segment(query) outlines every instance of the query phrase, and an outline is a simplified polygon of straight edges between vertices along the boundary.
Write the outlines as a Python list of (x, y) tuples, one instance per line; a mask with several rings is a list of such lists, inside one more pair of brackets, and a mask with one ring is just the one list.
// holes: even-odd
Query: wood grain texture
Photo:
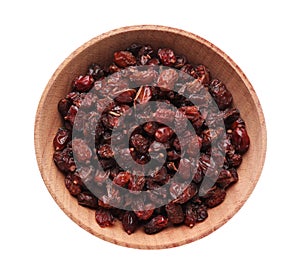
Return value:
[[(264, 164), (266, 149), (266, 128), (263, 113), (258, 99), (252, 86), (240, 68), (223, 52), (211, 43), (200, 37), (182, 30), (167, 27), (151, 25), (142, 25), (121, 28), (101, 35), (87, 42), (69, 56), (59, 67), (51, 78), (43, 93), (36, 113), (35, 130), (34, 137), (37, 162), (43, 179), (47, 188), (56, 202), (67, 215), (76, 223), (87, 231), (104, 240), (123, 246), (144, 249), (157, 249), (174, 247), (195, 241), (213, 232), (229, 220), (242, 206), (252, 192), (260, 176)], [(201, 63), (207, 66), (210, 70), (212, 75), (222, 80), (233, 94), (235, 106), (239, 109), (247, 125), (247, 129), (251, 140), (251, 147), (244, 157), (243, 162), (238, 171), (240, 179), (238, 183), (231, 187), (224, 202), (219, 206), (209, 211), (209, 217), (204, 223), (200, 223), (191, 229), (184, 226), (177, 228), (169, 228), (156, 235), (147, 235), (140, 231), (128, 236), (122, 229), (120, 223), (116, 223), (112, 228), (100, 228), (95, 221), (94, 211), (78, 205), (76, 199), (69, 194), (64, 185), (63, 175), (59, 172), (52, 160), (53, 150), (52, 140), (61, 122), (57, 107), (58, 101), (65, 96), (70, 89), (71, 83), (75, 76), (85, 73), (89, 64), (96, 62), (103, 64), (109, 64), (112, 59), (113, 52), (124, 48), (132, 43), (151, 44), (154, 48), (163, 47), (173, 48), (176, 53), (186, 55), (189, 61), (196, 64)]]

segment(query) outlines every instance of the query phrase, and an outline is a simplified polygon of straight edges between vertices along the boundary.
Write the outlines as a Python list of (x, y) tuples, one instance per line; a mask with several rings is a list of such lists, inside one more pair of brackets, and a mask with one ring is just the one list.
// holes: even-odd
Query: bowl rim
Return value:
[(71, 213), (67, 212), (64, 206), (64, 203), (58, 199), (54, 191), (48, 183), (47, 172), (42, 162), (42, 157), (40, 153), (42, 149), (39, 142), (39, 130), (40, 118), (39, 114), (42, 110), (48, 93), (56, 79), (71, 60), (90, 46), (106, 38), (126, 32), (143, 31), (161, 31), (183, 36), (203, 44), (219, 55), (231, 66), (241, 79), (248, 91), (257, 108), (258, 118), (261, 125), (262, 137), (262, 147), (260, 148), (262, 156), (261, 161), (261, 167), (255, 177), (253, 186), (245, 196), (239, 205), (234, 210), (231, 215), (227, 215), (223, 220), (208, 231), (196, 237), (187, 239), (183, 241), (176, 241), (171, 244), (165, 244), (161, 245), (157, 243), (153, 245), (148, 243), (144, 245), (132, 243), (130, 244), (118, 240), (117, 244), (127, 247), (142, 249), (158, 249), (175, 247), (198, 240), (210, 234), (219, 228), (235, 215), (248, 199), (255, 187), (261, 175), (265, 161), (267, 146), (267, 132), (264, 114), (260, 103), (256, 93), (252, 85), (240, 67), (223, 51), (207, 40), (195, 34), (188, 31), (172, 27), (159, 25), (151, 25), (144, 24), (142, 25), (135, 25), (122, 27), (111, 30), (96, 36), (80, 46), (69, 55), (57, 68), (51, 77), (46, 86), (39, 101), (35, 117), (34, 140), (35, 153), (39, 169), (43, 180), (49, 192), (54, 200), (67, 216), (78, 225), (90, 233), (104, 240), (116, 244), (115, 239), (107, 237), (106, 235), (99, 233), (96, 234), (89, 226), (85, 224), (78, 218)]

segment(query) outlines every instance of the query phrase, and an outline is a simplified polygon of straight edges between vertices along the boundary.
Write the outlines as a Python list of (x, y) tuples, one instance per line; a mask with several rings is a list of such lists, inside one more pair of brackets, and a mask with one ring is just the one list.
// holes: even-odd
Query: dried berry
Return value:
[(98, 150), (98, 155), (102, 158), (106, 158), (108, 159), (113, 157), (114, 155), (114, 154), (111, 147), (107, 144), (103, 144), (105, 145), (101, 145)]
[(107, 209), (101, 207), (96, 211), (95, 216), (96, 222), (98, 223), (100, 227), (104, 228), (107, 227), (112, 226), (114, 222), (114, 218), (110, 211)]
[(78, 91), (81, 92), (86, 92), (88, 91), (92, 88), (94, 81), (93, 77), (91, 75), (88, 75), (84, 76), (78, 76), (74, 81), (73, 87)]
[(92, 156), (92, 152), (85, 140), (78, 138), (74, 138), (72, 141), (72, 146), (74, 157), (75, 157), (77, 161), (84, 163), (89, 161), (90, 160)]
[(183, 222), (184, 220), (184, 214), (182, 208), (180, 204), (173, 203), (171, 202), (165, 206), (165, 209), (167, 213), (169, 221), (174, 224), (179, 224)]
[(176, 82), (178, 79), (178, 74), (176, 70), (172, 69), (166, 69), (161, 72), (158, 78), (157, 83), (158, 87), (163, 90), (173, 90)]
[(95, 196), (88, 192), (82, 192), (77, 195), (77, 200), (80, 205), (93, 209), (97, 209), (98, 207), (98, 200)]
[(57, 151), (59, 151), (65, 148), (70, 140), (71, 140), (71, 134), (69, 130), (61, 128), (59, 128), (58, 132), (57, 132), (53, 141), (54, 149)]
[(166, 126), (164, 127), (162, 127), (158, 128), (156, 132), (155, 133), (155, 137), (156, 141), (163, 143), (167, 142), (171, 137), (173, 134), (174, 133), (172, 129)]
[(167, 227), (168, 223), (168, 219), (160, 214), (152, 219), (146, 224), (144, 226), (144, 230), (146, 234), (154, 234), (159, 232), (165, 228)]
[(71, 173), (69, 173), (65, 178), (65, 185), (68, 190), (72, 196), (76, 196), (81, 193), (82, 189), (82, 185), (81, 178), (77, 177), (75, 174)]
[(248, 149), (250, 144), (250, 140), (248, 135), (246, 129), (242, 127), (237, 127), (233, 130), (232, 135), (232, 143), (238, 153), (244, 154)]
[(141, 86), (136, 95), (135, 100), (136, 103), (141, 104), (147, 103), (151, 98), (153, 94), (152, 91), (151, 87), (147, 86)]
[(128, 66), (131, 66), (136, 64), (136, 59), (132, 53), (128, 51), (119, 51), (114, 53), (114, 63), (118, 66), (124, 68)]
[(129, 212), (128, 210), (123, 216), (122, 221), (122, 225), (125, 232), (130, 235), (130, 234), (134, 233), (137, 228), (138, 228), (139, 223), (137, 218), (134, 212)]
[(136, 135), (131, 136), (130, 140), (133, 146), (137, 152), (142, 153), (142, 154), (147, 152), (149, 147), (149, 143), (148, 139), (147, 139), (143, 136), (139, 134), (134, 134)]
[(232, 168), (228, 170), (224, 169), (220, 171), (217, 181), (216, 181), (218, 185), (222, 188), (226, 188), (230, 185), (237, 182), (238, 180), (238, 176), (237, 171), (233, 168)]
[(213, 189), (209, 191), (204, 200), (205, 205), (210, 208), (216, 207), (224, 201), (226, 195), (226, 191), (224, 189), (218, 188), (213, 188)]
[(175, 64), (177, 59), (176, 58), (175, 54), (174, 54), (173, 50), (167, 48), (163, 48), (158, 50), (158, 56), (162, 64), (166, 66), (170, 66)]
[(59, 170), (63, 172), (74, 172), (76, 168), (76, 167), (73, 156), (72, 148), (69, 146), (67, 146), (64, 150), (55, 152), (53, 156), (54, 161)]
[(87, 74), (91, 76), (92, 76), (92, 78), (96, 81), (105, 76), (105, 73), (104, 68), (103, 68), (98, 64), (94, 63), (90, 65), (88, 69), (88, 73)]
[(231, 106), (233, 100), (232, 95), (227, 89), (224, 83), (219, 80), (215, 79), (210, 83), (210, 90), (211, 94), (215, 100), (220, 110), (223, 110)]
[(60, 113), (62, 117), (66, 117), (68, 113), (68, 111), (72, 104), (69, 99), (64, 98), (60, 100), (58, 104), (58, 110)]

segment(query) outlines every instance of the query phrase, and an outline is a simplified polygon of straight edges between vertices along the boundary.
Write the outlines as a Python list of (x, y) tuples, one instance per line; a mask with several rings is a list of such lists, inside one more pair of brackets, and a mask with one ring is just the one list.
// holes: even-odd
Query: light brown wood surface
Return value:
[[(42, 95), (36, 115), (35, 128), (35, 146), (37, 162), (43, 179), (47, 188), (58, 205), (74, 222), (89, 232), (102, 239), (122, 246), (145, 249), (170, 248), (195, 241), (213, 232), (229, 220), (242, 206), (252, 192), (260, 176), (264, 164), (266, 149), (266, 130), (264, 116), (258, 99), (253, 88), (242, 71), (227, 55), (211, 43), (200, 37), (184, 31), (168, 27), (144, 25), (127, 27), (111, 31), (95, 38), (83, 45), (69, 56), (59, 67), (51, 78)], [(61, 125), (60, 115), (57, 110), (57, 102), (70, 91), (71, 83), (75, 76), (85, 73), (88, 66), (92, 63), (110, 64), (114, 51), (126, 48), (132, 43), (151, 44), (154, 48), (163, 47), (173, 48), (176, 53), (186, 55), (190, 63), (202, 63), (210, 69), (212, 75), (221, 79), (232, 93), (234, 98), (234, 104), (240, 111), (246, 123), (251, 142), (250, 150), (244, 156), (243, 162), (238, 170), (240, 181), (228, 189), (227, 197), (221, 205), (209, 211), (209, 217), (205, 222), (197, 224), (193, 229), (184, 226), (177, 228), (169, 228), (155, 235), (147, 235), (141, 230), (129, 236), (125, 233), (118, 222), (111, 228), (101, 228), (96, 224), (94, 211), (78, 205), (76, 199), (71, 196), (64, 185), (64, 178), (55, 165), (52, 159), (53, 151), (52, 140), (57, 130)]]

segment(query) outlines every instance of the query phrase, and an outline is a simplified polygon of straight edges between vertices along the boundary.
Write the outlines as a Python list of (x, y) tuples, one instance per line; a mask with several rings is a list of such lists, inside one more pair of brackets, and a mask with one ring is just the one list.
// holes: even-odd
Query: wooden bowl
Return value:
[[(69, 56), (59, 67), (51, 78), (42, 95), (37, 111), (35, 125), (35, 147), (37, 160), (42, 177), (49, 191), (56, 202), (67, 215), (80, 226), (89, 232), (102, 239), (122, 246), (145, 249), (156, 249), (173, 247), (189, 243), (199, 239), (213, 232), (230, 219), (243, 205), (253, 190), (260, 176), (264, 162), (266, 150), (266, 130), (264, 116), (258, 99), (253, 88), (242, 71), (227, 55), (211, 43), (200, 37), (182, 30), (167, 27), (151, 25), (143, 25), (120, 28), (101, 35), (87, 42)], [(133, 43), (150, 44), (155, 48), (162, 47), (172, 47), (176, 53), (186, 55), (190, 63), (202, 63), (210, 69), (212, 75), (222, 80), (233, 95), (235, 105), (240, 111), (246, 123), (251, 142), (250, 150), (244, 155), (243, 163), (238, 170), (240, 181), (229, 189), (226, 199), (220, 206), (209, 210), (209, 217), (205, 222), (196, 224), (192, 229), (185, 226), (177, 228), (169, 228), (155, 235), (147, 235), (141, 230), (129, 235), (123, 231), (121, 224), (117, 223), (111, 228), (100, 228), (96, 222), (94, 211), (78, 205), (76, 199), (71, 196), (64, 185), (64, 178), (62, 174), (56, 167), (52, 159), (53, 153), (52, 140), (57, 130), (61, 125), (61, 120), (57, 108), (58, 101), (65, 96), (70, 89), (71, 83), (75, 76), (85, 73), (89, 64), (96, 62), (103, 64), (109, 64), (112, 59), (113, 52), (124, 48)]]

